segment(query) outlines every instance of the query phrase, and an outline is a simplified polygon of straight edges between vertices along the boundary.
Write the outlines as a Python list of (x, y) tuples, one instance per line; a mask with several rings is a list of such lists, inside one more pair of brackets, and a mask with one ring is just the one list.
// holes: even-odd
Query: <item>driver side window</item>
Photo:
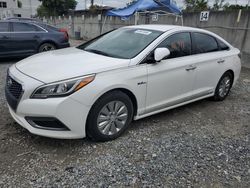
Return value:
[(167, 59), (174, 58), (191, 55), (191, 37), (189, 32), (182, 32), (184, 33), (180, 33), (174, 34), (169, 37), (162, 42), (158, 47), (166, 47), (170, 50), (170, 54), (167, 58)]

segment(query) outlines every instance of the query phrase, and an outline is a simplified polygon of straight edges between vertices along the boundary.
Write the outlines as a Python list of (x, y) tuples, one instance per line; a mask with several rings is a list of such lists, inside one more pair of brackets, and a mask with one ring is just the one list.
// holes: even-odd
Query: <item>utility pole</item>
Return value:
[(85, 0), (85, 11), (87, 8), (87, 0)]
[(32, 0), (30, 0), (30, 9), (31, 13), (30, 17), (32, 17), (33, 12), (32, 11)]

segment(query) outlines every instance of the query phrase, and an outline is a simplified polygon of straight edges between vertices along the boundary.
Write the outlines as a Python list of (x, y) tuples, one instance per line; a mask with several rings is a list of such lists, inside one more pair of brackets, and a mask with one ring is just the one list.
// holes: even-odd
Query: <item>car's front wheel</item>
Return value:
[(124, 93), (120, 91), (115, 91), (106, 94), (96, 101), (91, 110), (88, 117), (87, 124), (87, 136), (96, 141), (107, 141), (115, 139), (121, 135), (127, 128), (132, 121), (133, 113), (133, 105), (131, 99)]
[(225, 99), (228, 95), (232, 86), (233, 82), (233, 76), (231, 72), (228, 72), (224, 73), (222, 77), (220, 79), (218, 83), (216, 88), (214, 97), (212, 98), (216, 101), (221, 101)]
[(55, 50), (56, 48), (56, 46), (54, 44), (50, 43), (45, 43), (40, 46), (38, 51), (40, 52), (38, 53), (49, 51)]

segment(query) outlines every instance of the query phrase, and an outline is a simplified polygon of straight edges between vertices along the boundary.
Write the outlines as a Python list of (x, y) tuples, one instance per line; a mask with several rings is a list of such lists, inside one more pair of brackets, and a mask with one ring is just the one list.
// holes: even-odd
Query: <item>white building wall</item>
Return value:
[(17, 5), (18, 0), (4, 0), (0, 0), (0, 2), (6, 2), (7, 4), (7, 8), (0, 8), (0, 19), (3, 19), (9, 17), (21, 16), (22, 17), (28, 17), (28, 18), (36, 15), (37, 13), (37, 9), (41, 4), (42, 3), (37, 0), (19, 0), (22, 4), (22, 7), (20, 8), (18, 8), (18, 3)]
[(30, 14), (33, 16), (37, 14), (37, 9), (41, 4), (41, 2), (37, 0), (20, 0), (22, 3), (22, 8), (30, 11)]

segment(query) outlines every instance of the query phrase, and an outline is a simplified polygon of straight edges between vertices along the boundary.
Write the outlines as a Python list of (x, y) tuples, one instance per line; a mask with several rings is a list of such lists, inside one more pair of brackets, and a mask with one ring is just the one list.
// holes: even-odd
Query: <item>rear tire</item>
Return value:
[(233, 82), (233, 76), (231, 72), (227, 72), (223, 74), (219, 81), (217, 85), (213, 99), (215, 101), (223, 101), (228, 95), (232, 86)]
[(56, 46), (54, 44), (50, 43), (45, 43), (40, 46), (38, 51), (40, 52), (38, 53), (49, 51), (55, 50), (56, 48)]
[(133, 114), (133, 105), (131, 99), (124, 93), (120, 91), (115, 91), (103, 95), (100, 99), (98, 99), (91, 109), (88, 117), (86, 126), (87, 136), (93, 140), (98, 141), (108, 141), (113, 140), (119, 137), (127, 129), (130, 124), (132, 120)]

